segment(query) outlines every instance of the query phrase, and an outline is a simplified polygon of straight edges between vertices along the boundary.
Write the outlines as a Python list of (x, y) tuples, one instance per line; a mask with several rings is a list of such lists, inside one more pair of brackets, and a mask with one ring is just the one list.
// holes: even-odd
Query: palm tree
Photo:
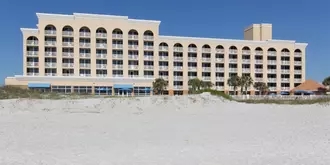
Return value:
[(329, 76), (325, 78), (322, 83), (323, 85), (328, 87), (329, 89), (330, 85), (330, 76)]
[(163, 95), (164, 89), (165, 91), (168, 85), (168, 82), (166, 81), (162, 78), (156, 78), (158, 79), (154, 79), (156, 80), (152, 83), (154, 91), (158, 94), (159, 94)]
[(254, 85), (253, 85), (256, 90), (259, 90), (259, 95), (261, 95), (265, 93), (268, 89), (268, 85), (267, 87), (266, 83), (262, 82), (255, 82)]
[(237, 88), (238, 87), (239, 87), (241, 83), (241, 78), (237, 75), (233, 75), (235, 76), (231, 76), (227, 81), (227, 83), (229, 86), (233, 86), (234, 90), (234, 92), (237, 96), (237, 90), (236, 92)]
[(251, 86), (253, 84), (253, 80), (250, 75), (243, 75), (241, 78), (240, 84), (241, 82), (240, 86), (241, 84), (241, 90), (242, 92), (244, 87), (245, 93), (246, 95), (247, 93), (247, 88)]
[(202, 88), (204, 88), (209, 89), (213, 87), (214, 85), (212, 82), (208, 81), (202, 81), (201, 84)]
[(197, 92), (195, 91), (200, 90), (202, 82), (200, 79), (197, 78), (191, 79), (188, 81), (188, 85), (192, 87), (190, 88), (192, 92)]

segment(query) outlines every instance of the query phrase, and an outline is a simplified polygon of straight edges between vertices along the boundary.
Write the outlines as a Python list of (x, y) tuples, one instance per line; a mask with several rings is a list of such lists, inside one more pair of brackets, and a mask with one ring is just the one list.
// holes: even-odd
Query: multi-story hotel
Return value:
[[(74, 13), (69, 15), (36, 13), (39, 21), (36, 29), (22, 28), (23, 38), (23, 75), (5, 78), (6, 85), (13, 85), (62, 92), (92, 93), (113, 94), (118, 95), (134, 93), (136, 95), (149, 95), (154, 78), (162, 78), (168, 81), (168, 94), (185, 94), (189, 91), (188, 80), (196, 77), (204, 81), (210, 81), (214, 84), (214, 88), (221, 91), (229, 92), (233, 91), (233, 87), (227, 85), (227, 81), (230, 76), (249, 74), (257, 82), (265, 82), (269, 87), (270, 91), (275, 92), (288, 91), (298, 85), (305, 80), (305, 51), (307, 44), (288, 40), (272, 40), (272, 24), (254, 24), (244, 30), (244, 40), (205, 38), (170, 36), (164, 36), (159, 34), (160, 21), (132, 19), (125, 16), (118, 16)], [(256, 91), (252, 87), (248, 89), (252, 95)]]

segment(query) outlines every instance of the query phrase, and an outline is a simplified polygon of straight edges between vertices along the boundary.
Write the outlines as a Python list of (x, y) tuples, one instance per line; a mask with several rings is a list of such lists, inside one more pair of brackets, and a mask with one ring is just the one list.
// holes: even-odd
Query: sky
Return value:
[(2, 21), (0, 27), (0, 31), (3, 41), (0, 47), (3, 51), (1, 52), (2, 60), (0, 60), (0, 83), (3, 84), (6, 77), (22, 74), (22, 53), (23, 49), (22, 42), (22, 36), (20, 28), (35, 28), (37, 23), (37, 18), (35, 13), (39, 12), (48, 13), (71, 14), (75, 12), (82, 13), (104, 14), (128, 16), (131, 18), (140, 19), (160, 20), (160, 35), (222, 38), (231, 39), (243, 39), (243, 29), (253, 23), (269, 23), (273, 24), (273, 39), (292, 40), (309, 44), (306, 51), (306, 78), (316, 80), (321, 82), (326, 76), (330, 76), (330, 9), (330, 1), (324, 0), (300, 0), (275, 0), (266, 2), (265, 0), (205, 0), (201, 1), (187, 0), (165, 0), (161, 1), (153, 0), (95, 0), (91, 1), (85, 0), (56, 0), (52, 1), (42, 0), (0, 0), (0, 18)]

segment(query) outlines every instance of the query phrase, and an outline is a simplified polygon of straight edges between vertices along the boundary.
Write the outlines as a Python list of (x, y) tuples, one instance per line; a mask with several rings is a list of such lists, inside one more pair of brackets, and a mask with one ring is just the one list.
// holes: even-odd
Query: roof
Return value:
[(326, 87), (323, 85), (313, 80), (306, 80), (306, 81), (302, 83), (298, 86), (291, 90), (292, 91), (318, 91), (326, 90)]

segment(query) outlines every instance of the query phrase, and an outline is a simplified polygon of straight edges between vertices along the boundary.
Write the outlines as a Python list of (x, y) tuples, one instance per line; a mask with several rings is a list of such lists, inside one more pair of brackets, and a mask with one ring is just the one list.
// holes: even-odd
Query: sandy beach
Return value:
[(32, 100), (26, 99), (4, 100), (0, 101), (0, 164), (17, 165), (23, 164), (28, 165), (104, 165), (304, 165), (330, 165), (330, 107), (318, 105), (257, 105), (231, 102), (206, 94), (192, 96), (159, 96), (135, 98), (108, 98), (77, 100)]

